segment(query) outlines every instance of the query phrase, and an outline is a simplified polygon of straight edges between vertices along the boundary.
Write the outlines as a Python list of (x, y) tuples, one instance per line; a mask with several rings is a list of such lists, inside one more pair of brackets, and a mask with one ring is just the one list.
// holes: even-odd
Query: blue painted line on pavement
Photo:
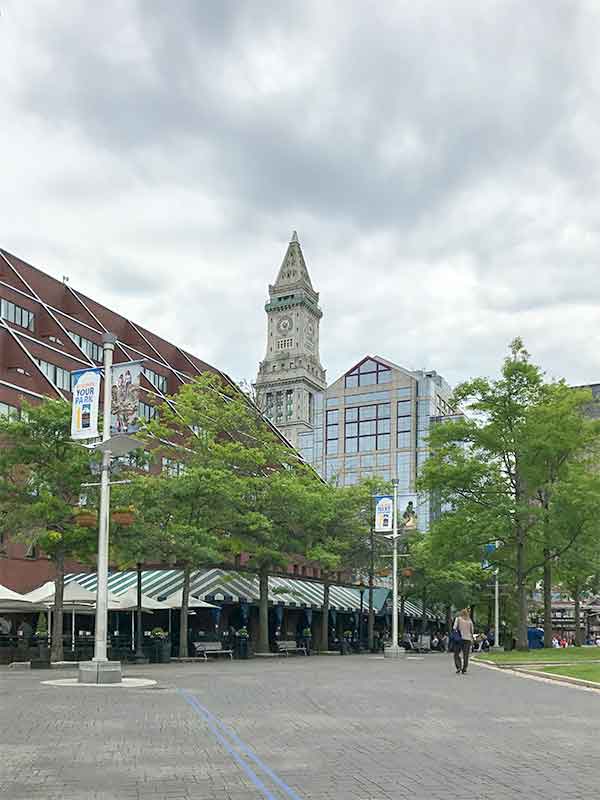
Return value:
[(269, 776), (274, 783), (283, 791), (290, 800), (301, 800), (297, 793), (278, 776), (268, 765), (264, 763), (252, 749), (242, 741), (237, 733), (230, 729), (205, 707), (201, 704), (195, 696), (191, 695), (195, 705), (206, 716), (227, 736), (237, 744), (240, 750), (246, 754), (265, 774)]
[(182, 695), (188, 704), (206, 723), (209, 729), (214, 735), (219, 742), (241, 767), (253, 783), (263, 794), (267, 800), (278, 800), (270, 791), (247, 763), (232, 747), (211, 721), (209, 717), (195, 701), (195, 698), (184, 690), (176, 690)]
[(200, 702), (197, 697), (184, 689), (176, 690), (184, 697), (186, 701), (204, 720), (218, 740), (240, 765), (252, 781), (269, 800), (277, 800), (248, 764), (244, 760), (231, 746), (225, 737), (229, 737), (247, 757), (251, 759), (285, 794), (291, 800), (302, 800), (294, 790), (289, 786), (266, 764), (256, 754), (236, 733), (229, 728)]

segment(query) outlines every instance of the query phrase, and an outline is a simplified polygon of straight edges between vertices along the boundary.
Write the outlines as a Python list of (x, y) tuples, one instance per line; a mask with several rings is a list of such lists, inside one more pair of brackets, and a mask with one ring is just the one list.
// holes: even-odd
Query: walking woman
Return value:
[(454, 623), (453, 629), (454, 637), (454, 661), (457, 674), (466, 674), (468, 668), (469, 656), (473, 640), (474, 627), (470, 614), (469, 609), (465, 608), (458, 615)]

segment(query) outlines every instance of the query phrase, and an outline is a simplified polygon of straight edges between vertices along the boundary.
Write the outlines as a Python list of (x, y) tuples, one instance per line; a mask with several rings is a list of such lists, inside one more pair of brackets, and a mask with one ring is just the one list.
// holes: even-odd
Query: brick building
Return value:
[[(154, 412), (153, 403), (163, 401), (166, 395), (176, 393), (180, 386), (206, 370), (219, 371), (200, 359), (84, 295), (65, 282), (60, 282), (4, 250), (0, 249), (0, 414), (18, 414), (23, 400), (34, 403), (46, 397), (70, 399), (70, 371), (102, 364), (102, 335), (109, 331), (117, 336), (114, 363), (143, 360), (142, 390), (139, 414), (149, 419)], [(0, 535), (0, 583), (19, 591), (28, 591), (54, 576), (54, 565), (42, 554)], [(78, 564), (67, 564), (67, 571), (82, 569)]]

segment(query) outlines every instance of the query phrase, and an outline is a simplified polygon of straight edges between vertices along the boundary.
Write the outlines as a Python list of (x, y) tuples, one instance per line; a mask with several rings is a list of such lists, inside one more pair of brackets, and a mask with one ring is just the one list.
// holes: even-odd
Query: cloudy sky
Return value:
[(478, 374), (493, 374), (511, 339), (518, 334), (548, 373), (575, 382), (600, 381), (600, 185), (600, 5), (594, 0), (391, 1), (387, 2), (184, 0), (0, 0), (0, 80), (1, 112), (0, 245), (59, 278), (68, 274), (72, 285), (229, 372), (235, 379), (252, 379), (264, 351), (266, 324), (263, 306), (293, 230), (297, 228), (312, 279), (322, 301), (321, 356), (331, 381), (366, 353), (379, 353), (407, 367), (436, 369), (452, 382)]

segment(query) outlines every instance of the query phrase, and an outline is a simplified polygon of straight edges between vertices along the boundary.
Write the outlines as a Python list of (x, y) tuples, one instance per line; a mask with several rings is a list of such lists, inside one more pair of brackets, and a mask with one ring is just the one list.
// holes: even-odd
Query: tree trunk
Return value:
[(268, 607), (268, 590), (269, 586), (268, 582), (269, 576), (268, 571), (268, 567), (261, 567), (259, 573), (259, 584), (260, 588), (259, 607), (259, 635), (257, 653), (270, 653), (269, 642)]
[(552, 648), (553, 629), (552, 622), (552, 565), (550, 557), (550, 551), (544, 547), (544, 556), (545, 560), (543, 574), (543, 607), (544, 648)]
[(527, 634), (528, 624), (528, 608), (526, 578), (525, 549), (525, 536), (521, 528), (519, 529), (516, 538), (516, 584), (518, 613), (517, 630), (517, 649), (523, 651), (528, 650), (528, 638)]
[(452, 607), (449, 603), (445, 608), (446, 616), (446, 631), (449, 636), (451, 632), (453, 620), (452, 619)]
[(399, 643), (404, 642), (405, 630), (405, 580), (403, 575), (401, 573), (399, 597), (400, 602), (398, 631)]
[(580, 624), (580, 590), (578, 584), (573, 588), (575, 590), (573, 594), (574, 600), (574, 613), (575, 635), (575, 645), (579, 647), (582, 645), (581, 629)]
[(323, 587), (322, 623), (321, 638), (321, 651), (326, 652), (329, 648), (329, 637), (328, 633), (329, 623), (329, 609), (330, 587), (328, 580), (324, 580)]
[(139, 561), (136, 566), (137, 572), (137, 597), (136, 620), (136, 659), (144, 659), (143, 646), (143, 629), (142, 606), (142, 565)]
[(185, 564), (183, 570), (182, 604), (180, 614), (179, 658), (188, 658), (188, 621), (189, 601), (190, 579), (191, 569), (189, 564)]
[(51, 661), (55, 662), (64, 660), (63, 636), (63, 614), (64, 580), (65, 569), (64, 560), (64, 551), (61, 547), (57, 552), (56, 559), (55, 596), (54, 610), (52, 624)]

